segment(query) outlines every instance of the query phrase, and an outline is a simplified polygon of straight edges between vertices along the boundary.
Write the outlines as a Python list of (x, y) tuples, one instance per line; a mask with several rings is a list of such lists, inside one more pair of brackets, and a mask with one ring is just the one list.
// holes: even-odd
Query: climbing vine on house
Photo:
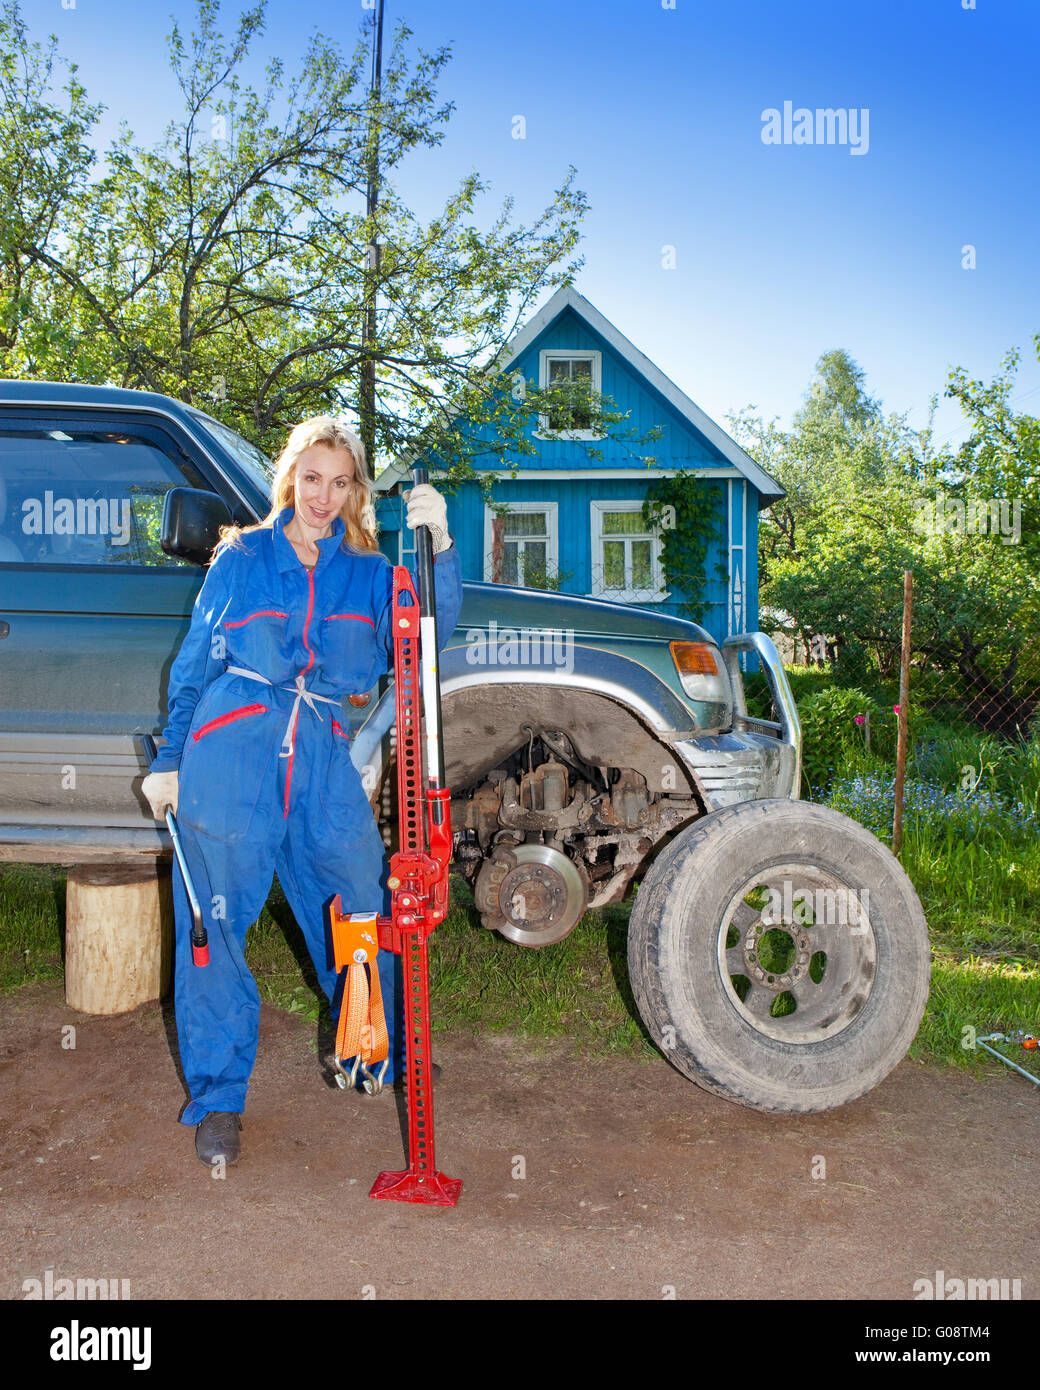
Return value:
[[(707, 606), (708, 554), (712, 541), (722, 543), (723, 494), (718, 483), (689, 472), (681, 472), (670, 477), (654, 479), (649, 485), (642, 509), (643, 518), (649, 524), (659, 529), (662, 539), (661, 561), (667, 587), (671, 590), (679, 590), (687, 596), (678, 611), (700, 622)], [(714, 567), (716, 576), (725, 582), (728, 576), (725, 564), (720, 561)]]

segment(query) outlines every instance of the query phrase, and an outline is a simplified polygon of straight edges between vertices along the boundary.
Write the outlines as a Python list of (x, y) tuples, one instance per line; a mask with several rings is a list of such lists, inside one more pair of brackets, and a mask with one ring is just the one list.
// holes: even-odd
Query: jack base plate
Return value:
[(456, 1206), (463, 1185), (462, 1180), (448, 1178), (438, 1171), (423, 1176), (410, 1171), (398, 1172), (385, 1171), (377, 1177), (369, 1193), (370, 1197), (404, 1202), (448, 1206)]

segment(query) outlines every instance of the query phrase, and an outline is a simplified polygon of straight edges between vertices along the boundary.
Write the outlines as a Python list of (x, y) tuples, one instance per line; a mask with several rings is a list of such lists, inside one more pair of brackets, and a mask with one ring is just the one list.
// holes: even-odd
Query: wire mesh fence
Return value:
[[(1008, 600), (1004, 613), (995, 601), (979, 596), (951, 614), (939, 641), (914, 618), (911, 629), (910, 706), (914, 714), (957, 724), (980, 733), (1012, 739), (1036, 733), (1040, 707), (1040, 626), (1031, 614), (1020, 627), (1021, 606)], [(878, 644), (867, 660), (848, 661), (843, 635), (802, 631), (788, 614), (763, 611), (762, 627), (771, 633), (785, 664), (798, 674), (829, 676), (838, 687), (877, 689), (895, 685), (898, 674), (898, 647), (893, 639)]]
[[(1016, 833), (1029, 824), (1040, 830), (1040, 633), (1035, 596), (1028, 592), (961, 591), (957, 605), (937, 612), (933, 582), (916, 589), (910, 621), (906, 694), (900, 695), (898, 635), (890, 622), (884, 640), (854, 648), (844, 633), (805, 632), (787, 613), (765, 612), (763, 626), (773, 631), (794, 690), (803, 727), (803, 796), (824, 800), (863, 819), (886, 838), (906, 813), (914, 825), (943, 824), (954, 838), (969, 838), (990, 821)], [(776, 719), (766, 683), (751, 679), (752, 712)], [(896, 775), (899, 721), (906, 720), (905, 783)]]

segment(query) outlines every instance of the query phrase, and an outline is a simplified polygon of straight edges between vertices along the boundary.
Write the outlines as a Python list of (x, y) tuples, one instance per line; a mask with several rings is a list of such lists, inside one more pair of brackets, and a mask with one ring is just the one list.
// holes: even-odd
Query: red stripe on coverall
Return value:
[(261, 704), (252, 704), (224, 714), (206, 723), (193, 733), (193, 738), (196, 743), (203, 737), (216, 729), (241, 718), (262, 712), (267, 712), (268, 707)]
[(286, 618), (287, 614), (283, 612), (272, 610), (263, 610), (252, 614), (241, 620), (237, 620), (233, 622), (227, 622), (223, 625), (227, 628), (233, 628), (244, 625), (258, 617), (265, 616), (273, 616)]
[(339, 614), (329, 615), (324, 621), (329, 621), (349, 619), (364, 621), (375, 627), (375, 623), (371, 618), (364, 615), (352, 613)]
[[(314, 662), (314, 654), (307, 641), (307, 634), (313, 611), (314, 599), (314, 586), (313, 571), (308, 570), (309, 594), (309, 603), (302, 636), (303, 643), (309, 655), (309, 661), (301, 674), (307, 674)], [(288, 757), (283, 818), (287, 818), (289, 813), (291, 781), (295, 750), (295, 730), (294, 728), (292, 742), (293, 748)]]

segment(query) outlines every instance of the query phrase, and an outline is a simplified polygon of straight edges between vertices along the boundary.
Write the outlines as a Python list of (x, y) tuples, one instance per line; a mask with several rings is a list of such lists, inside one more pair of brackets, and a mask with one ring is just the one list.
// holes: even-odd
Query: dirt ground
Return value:
[[(41, 984), (0, 1000), (0, 1299), (22, 1299), (24, 1280), (52, 1278), (120, 1278), (135, 1299), (519, 1298), (656, 1299), (910, 1299), (920, 1278), (1018, 1278), (1023, 1300), (1040, 1293), (1035, 1089), (994, 1062), (981, 1079), (904, 1062), (875, 1092), (839, 1111), (813, 1116), (765, 1116), (716, 1099), (661, 1062), (580, 1058), (565, 1043), (530, 1051), (508, 1036), (437, 1036), (435, 1054), (445, 1070), (436, 1094), (437, 1159), (442, 1171), (465, 1182), (455, 1210), (371, 1201), (367, 1190), (381, 1169), (403, 1167), (402, 1100), (354, 1098), (327, 1084), (316, 1053), (313, 1024), (267, 1008), (245, 1119), (242, 1161), (219, 1181), (194, 1157), (193, 1130), (176, 1122), (183, 1100), (170, 1009), (155, 1004), (106, 1020), (68, 1010), (59, 986)], [(61, 1047), (67, 1024), (75, 1025), (75, 1049)]]

